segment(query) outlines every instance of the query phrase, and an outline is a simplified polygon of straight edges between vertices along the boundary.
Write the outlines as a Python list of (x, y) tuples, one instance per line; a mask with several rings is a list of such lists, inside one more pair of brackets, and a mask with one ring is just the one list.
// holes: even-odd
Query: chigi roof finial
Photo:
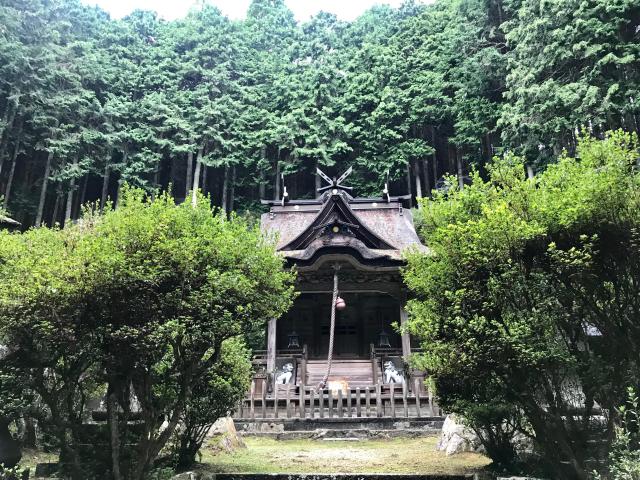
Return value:
[(328, 190), (336, 190), (337, 194), (337, 190), (341, 190), (345, 191), (349, 193), (352, 191), (352, 187), (342, 185), (342, 183), (352, 172), (354, 168), (350, 167), (338, 178), (334, 177), (333, 180), (318, 168), (317, 169), (317, 174), (326, 181), (328, 185), (327, 185), (318, 189), (318, 193), (322, 193)]

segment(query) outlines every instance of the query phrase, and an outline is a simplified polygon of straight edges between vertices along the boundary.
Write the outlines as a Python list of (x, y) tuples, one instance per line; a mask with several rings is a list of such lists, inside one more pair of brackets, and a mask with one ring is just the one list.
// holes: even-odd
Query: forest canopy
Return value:
[(283, 178), (292, 197), (314, 197), (317, 165), (333, 175), (353, 165), (355, 172), (351, 179), (359, 195), (379, 194), (389, 174), (393, 192), (423, 197), (442, 184), (444, 174), (457, 174), (460, 183), (467, 183), (473, 166), (481, 172), (493, 156), (508, 151), (526, 155), (530, 169), (540, 169), (564, 149), (573, 155), (581, 128), (598, 137), (612, 129), (639, 130), (640, 117), (640, 7), (635, 0), (440, 0), (428, 5), (407, 1), (400, 8), (374, 7), (352, 22), (339, 21), (333, 14), (321, 13), (305, 23), (297, 23), (282, 0), (253, 0), (245, 20), (233, 21), (205, 3), (183, 19), (167, 22), (150, 12), (138, 11), (119, 21), (95, 7), (84, 6), (77, 0), (0, 0), (0, 191), (3, 207), (26, 226), (61, 223), (78, 217), (82, 203), (94, 202), (101, 208), (108, 199), (115, 201), (124, 182), (150, 191), (167, 189), (179, 201), (196, 186), (211, 195), (213, 204), (226, 210), (258, 210), (260, 198), (280, 198)]

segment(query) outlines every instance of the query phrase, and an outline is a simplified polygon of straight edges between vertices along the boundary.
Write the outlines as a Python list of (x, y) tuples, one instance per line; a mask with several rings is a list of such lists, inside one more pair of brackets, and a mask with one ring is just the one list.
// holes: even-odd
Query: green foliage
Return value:
[[(422, 204), (421, 233), (431, 251), (429, 255), (411, 255), (404, 279), (418, 296), (410, 304), (412, 333), (422, 338), (425, 351), (418, 363), (433, 374), (443, 408), (469, 417), (480, 432), (507, 426), (514, 432), (532, 436), (554, 478), (585, 477), (586, 439), (591, 429), (612, 429), (611, 424), (596, 426), (591, 421), (595, 403), (612, 412), (626, 394), (621, 386), (639, 379), (637, 305), (640, 265), (635, 259), (639, 246), (640, 218), (638, 214), (640, 180), (633, 166), (639, 152), (636, 136), (614, 131), (603, 140), (584, 137), (577, 147), (578, 157), (564, 156), (533, 180), (526, 178), (523, 162), (513, 155), (496, 160), (488, 168), (489, 180), (483, 181), (478, 174), (464, 191), (453, 187)], [(569, 474), (561, 465), (569, 461)]]
[[(119, 207), (100, 216), (89, 215), (77, 224), (61, 229), (33, 229), (19, 235), (1, 234), (0, 265), (3, 281), (0, 287), (0, 333), (4, 343), (15, 352), (2, 363), (20, 371), (19, 378), (45, 408), (37, 415), (44, 427), (50, 428), (59, 442), (62, 463), (73, 478), (87, 478), (88, 474), (77, 447), (81, 439), (86, 400), (96, 396), (106, 383), (112, 458), (111, 472), (122, 471), (125, 478), (142, 479), (187, 412), (200, 412), (205, 377), (221, 408), (229, 408), (220, 401), (221, 396), (233, 400), (249, 375), (241, 348), (223, 347), (225, 341), (263, 328), (267, 319), (278, 316), (289, 307), (293, 292), (291, 272), (285, 271), (273, 245), (264, 240), (257, 227), (248, 227), (242, 219), (212, 214), (207, 199), (199, 194), (196, 205), (176, 204), (168, 194), (148, 198), (143, 191), (124, 187)], [(131, 413), (131, 392), (137, 398), (142, 414), (141, 434), (134, 448), (136, 463), (130, 466), (117, 454), (133, 442), (125, 429)], [(235, 359), (230, 378), (221, 374), (220, 369)], [(212, 406), (201, 415), (215, 415)], [(162, 418), (167, 417), (169, 425), (162, 429)]]
[[(619, 408), (620, 420), (620, 425), (615, 428), (616, 437), (613, 443), (609, 458), (608, 473), (604, 478), (610, 480), (636, 480), (640, 479), (640, 437), (639, 433), (640, 423), (640, 402), (635, 390), (631, 386), (628, 390), (628, 395), (627, 402)], [(603, 478), (602, 476), (597, 474), (595, 478), (599, 480)]]
[(90, 294), (93, 283), (89, 280), (90, 271), (86, 262), (88, 252), (84, 246), (82, 230), (79, 226), (63, 230), (31, 230), (22, 235), (3, 233), (0, 249), (0, 267), (3, 279), (0, 289), (0, 337), (11, 353), (2, 361), (3, 386), (19, 385), (23, 400), (36, 399), (29, 411), (58, 441), (63, 461), (76, 462), (76, 452), (68, 446), (67, 435), (77, 434), (83, 420), (85, 399), (95, 391), (96, 383), (91, 374), (96, 369), (95, 348), (97, 339), (96, 324), (92, 319)]

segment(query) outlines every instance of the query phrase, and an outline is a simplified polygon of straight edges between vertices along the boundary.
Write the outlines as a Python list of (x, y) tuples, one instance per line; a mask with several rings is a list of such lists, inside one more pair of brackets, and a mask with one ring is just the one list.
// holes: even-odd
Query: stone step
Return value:
[[(372, 360), (368, 359), (339, 359), (333, 358), (333, 364), (342, 363), (349, 364), (366, 363), (370, 365)], [(311, 359), (307, 360), (307, 365), (326, 365), (328, 359)]]
[(243, 437), (251, 437), (270, 438), (280, 440), (300, 440), (304, 439), (315, 440), (325, 440), (338, 441), (342, 440), (351, 441), (371, 439), (411, 438), (434, 436), (440, 434), (440, 429), (436, 428), (404, 429), (391, 430), (389, 429), (372, 429), (361, 428), (357, 429), (324, 429), (275, 432), (239, 432)]
[(186, 472), (172, 478), (172, 480), (190, 480), (194, 479), (201, 480), (472, 480), (478, 478), (475, 474), (462, 474), (458, 475), (440, 474), (390, 474), (368, 473), (356, 473), (352, 474), (344, 473), (322, 474), (313, 473), (305, 474), (295, 474), (291, 473), (279, 474), (241, 473), (202, 473)]
[[(349, 387), (353, 390), (355, 388), (359, 388), (363, 389), (368, 386), (370, 387), (373, 382), (373, 376), (360, 376), (356, 377), (350, 376), (345, 376), (347, 382)], [(305, 384), (313, 386), (318, 385), (324, 377), (323, 375), (311, 375), (307, 376), (307, 380)], [(333, 377), (329, 377), (328, 382), (334, 381), (341, 380), (342, 378)], [(361, 394), (364, 395), (364, 390)]]
[(437, 417), (407, 418), (377, 417), (318, 418), (292, 419), (281, 418), (277, 419), (235, 419), (237, 430), (244, 433), (263, 432), (269, 432), (273, 433), (328, 430), (349, 431), (369, 430), (374, 431), (414, 430), (431, 431), (440, 431), (444, 422), (444, 417), (436, 416)]

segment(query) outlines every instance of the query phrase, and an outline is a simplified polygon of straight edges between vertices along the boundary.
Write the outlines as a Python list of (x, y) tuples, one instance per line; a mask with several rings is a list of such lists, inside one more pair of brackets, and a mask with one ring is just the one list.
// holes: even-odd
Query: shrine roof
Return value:
[(6, 216), (0, 215), (0, 228), (16, 228), (20, 226), (21, 224), (17, 221), (11, 218)]
[(397, 265), (402, 263), (404, 252), (411, 248), (423, 251), (428, 250), (421, 243), (415, 230), (411, 210), (403, 208), (402, 201), (406, 197), (399, 197), (384, 199), (372, 199), (354, 198), (342, 191), (338, 192), (334, 191), (314, 200), (292, 201), (288, 203), (276, 202), (264, 202), (271, 205), (270, 211), (262, 215), (261, 226), (265, 234), (277, 236), (277, 249), (295, 263), (310, 262), (320, 254), (352, 250), (366, 263), (385, 262)]

